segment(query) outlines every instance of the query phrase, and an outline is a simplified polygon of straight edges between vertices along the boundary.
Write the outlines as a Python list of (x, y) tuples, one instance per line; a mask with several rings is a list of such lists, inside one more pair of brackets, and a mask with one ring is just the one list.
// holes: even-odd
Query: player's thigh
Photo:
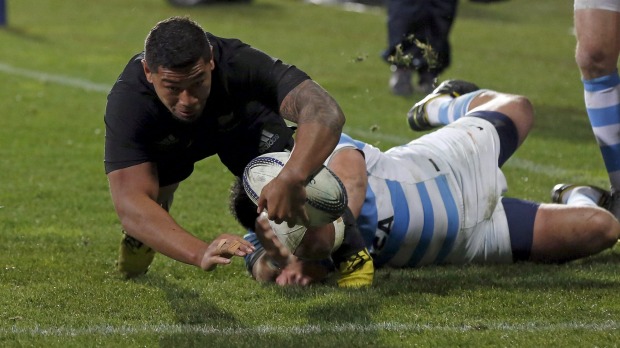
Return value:
[(595, 207), (573, 206), (549, 204), (541, 204), (535, 218), (533, 239), (530, 260), (535, 261), (565, 261), (587, 256), (598, 252), (614, 244), (620, 234), (620, 227), (617, 220), (609, 213), (601, 208)]

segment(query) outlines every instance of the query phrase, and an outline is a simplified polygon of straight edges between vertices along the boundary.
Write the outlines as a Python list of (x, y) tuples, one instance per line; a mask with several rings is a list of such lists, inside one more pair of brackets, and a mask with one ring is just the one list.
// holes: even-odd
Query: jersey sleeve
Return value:
[[(105, 139), (105, 154), (104, 161), (106, 174), (112, 171), (138, 164), (151, 160), (145, 140), (146, 136), (143, 130), (147, 128), (143, 125), (148, 116), (145, 110), (130, 101), (140, 97), (134, 93), (127, 91), (122, 93), (114, 91), (109, 95), (104, 119), (106, 128)], [(131, 115), (134, 117), (125, 117), (125, 115)]]
[(365, 153), (362, 150), (366, 144), (362, 142), (352, 138), (348, 135), (342, 132), (339, 142), (335, 148), (325, 161), (323, 165), (328, 166), (335, 154), (344, 149), (355, 149), (359, 150), (362, 156), (366, 157)]
[(104, 119), (105, 127), (105, 150), (104, 161), (106, 174), (112, 171), (155, 160), (156, 156), (149, 145), (159, 130), (163, 127), (157, 119), (157, 114), (161, 113), (163, 105), (159, 104), (154, 90), (147, 81), (141, 64), (142, 54), (138, 54), (131, 59), (115, 83), (107, 97)]
[(244, 259), (247, 271), (252, 275), (252, 270), (254, 265), (261, 256), (266, 252), (264, 248), (258, 238), (254, 232), (249, 230), (247, 234), (244, 235), (244, 239), (250, 242), (255, 248), (254, 252), (245, 256), (244, 255)]

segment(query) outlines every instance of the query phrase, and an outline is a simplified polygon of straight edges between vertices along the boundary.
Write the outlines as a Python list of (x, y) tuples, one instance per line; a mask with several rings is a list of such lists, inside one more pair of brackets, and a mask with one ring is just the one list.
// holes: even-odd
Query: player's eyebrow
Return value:
[[(207, 73), (205, 72), (207, 71), (200, 71), (200, 72), (193, 76), (189, 76), (185, 79), (180, 79), (180, 80), (191, 81), (200, 80), (206, 78)], [(170, 83), (174, 83), (179, 84), (179, 79), (172, 80), (171, 78), (163, 77), (162, 77), (161, 81), (164, 82)]]

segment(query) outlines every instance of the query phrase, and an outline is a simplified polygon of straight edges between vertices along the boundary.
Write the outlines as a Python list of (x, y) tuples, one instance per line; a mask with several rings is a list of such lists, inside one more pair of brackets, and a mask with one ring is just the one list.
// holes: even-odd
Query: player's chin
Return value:
[(177, 111), (173, 113), (174, 117), (179, 121), (183, 123), (190, 124), (195, 122), (199, 119), (201, 114), (196, 112), (197, 113), (181, 112)]

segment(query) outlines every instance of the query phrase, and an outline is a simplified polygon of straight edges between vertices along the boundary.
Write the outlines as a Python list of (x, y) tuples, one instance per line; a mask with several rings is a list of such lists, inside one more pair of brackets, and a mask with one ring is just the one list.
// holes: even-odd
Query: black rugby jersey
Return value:
[(292, 145), (292, 130), (288, 128), (278, 112), (279, 106), (286, 95), (299, 84), (310, 77), (302, 71), (236, 39), (220, 38), (207, 33), (213, 49), (215, 67), (212, 73), (212, 87), (202, 117), (194, 123), (186, 124), (176, 120), (158, 98), (152, 85), (147, 81), (141, 62), (144, 56), (143, 52), (132, 57), (112, 88), (108, 96), (104, 119), (106, 127), (105, 148), (105, 173), (146, 162), (157, 162), (161, 187), (181, 181), (191, 174), (195, 162), (216, 154), (234, 175), (240, 176), (246, 164), (253, 158), (265, 152), (280, 151)]

